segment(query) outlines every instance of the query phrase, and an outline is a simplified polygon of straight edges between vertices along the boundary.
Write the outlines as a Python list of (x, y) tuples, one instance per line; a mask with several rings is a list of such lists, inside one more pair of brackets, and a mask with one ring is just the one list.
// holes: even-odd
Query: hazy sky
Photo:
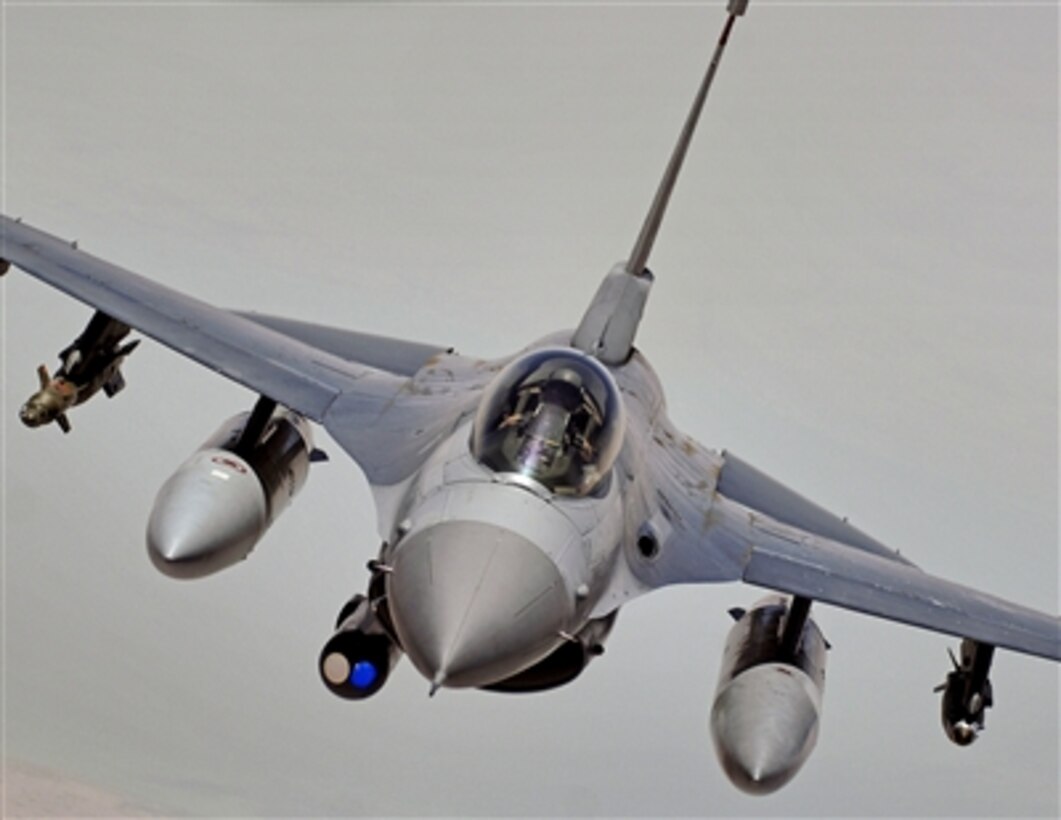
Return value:
[[(358, 705), (334, 699), (317, 679), (316, 659), (341, 604), (367, 581), (363, 565), (378, 549), (372, 501), (360, 472), (321, 431), (319, 444), (333, 453), (247, 563), (202, 582), (177, 582), (156, 573), (145, 555), (143, 532), (156, 488), (226, 417), (252, 406), (253, 395), (148, 342), (126, 364), (127, 392), (73, 411), (73, 434), (22, 428), (16, 410), (91, 312), (18, 272), (3, 282), (3, 754), (155, 812), (208, 815), (1058, 815), (1060, 807), (1058, 665), (1000, 651), (987, 733), (968, 750), (945, 740), (932, 687), (944, 679), (951, 639), (820, 606), (816, 617), (832, 646), (819, 747), (795, 781), (771, 798), (749, 798), (731, 787), (716, 762), (706, 725), (731, 606), (748, 606), (762, 592), (735, 585), (664, 590), (625, 607), (604, 655), (571, 687), (524, 699), (453, 690), (428, 700), (426, 682), (404, 661), (379, 697)], [(214, 302), (456, 346), (468, 354), (498, 356), (578, 319), (604, 272), (628, 252), (725, 15), (721, 4), (3, 4), (3, 209), (106, 258)], [(753, 3), (736, 28), (651, 263), (658, 277), (638, 341), (668, 388), (671, 418), (705, 445), (728, 448), (912, 557), (925, 569), (1047, 611), (1058, 612), (1058, 12), (1056, 4)]]

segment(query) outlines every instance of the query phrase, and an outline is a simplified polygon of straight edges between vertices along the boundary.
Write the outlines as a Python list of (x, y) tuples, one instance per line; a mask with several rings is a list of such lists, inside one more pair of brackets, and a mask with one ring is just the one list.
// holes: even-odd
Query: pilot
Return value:
[(566, 495), (582, 495), (598, 484), (616, 455), (621, 437), (621, 416), (607, 418), (609, 383), (606, 375), (596, 373), (594, 365), (561, 351), (545, 351), (513, 365), (510, 380), (502, 378), (482, 405), (472, 444), (476, 457), (495, 470), (520, 474), (534, 480), (553, 492)]
[[(594, 450), (589, 439), (589, 434), (600, 414), (588, 399), (580, 375), (571, 368), (561, 367), (549, 375), (546, 380), (527, 387), (520, 398), (519, 407), (524, 409), (515, 411), (503, 420), (501, 427), (516, 427), (520, 443), (516, 460), (536, 478), (547, 484), (558, 482), (569, 483), (576, 480), (583, 464), (592, 460)], [(533, 403), (533, 410), (525, 409)]]

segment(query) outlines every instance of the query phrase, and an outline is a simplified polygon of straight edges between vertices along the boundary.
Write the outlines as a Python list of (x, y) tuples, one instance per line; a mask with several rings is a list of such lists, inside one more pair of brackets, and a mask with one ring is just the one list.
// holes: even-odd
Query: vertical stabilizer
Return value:
[(647, 267), (647, 262), (718, 66), (736, 17), (744, 14), (749, 0), (729, 0), (728, 17), (706, 72), (702, 80), (636, 242), (627, 261), (614, 267), (602, 283), (573, 338), (572, 345), (610, 364), (620, 364), (629, 357), (653, 277)]

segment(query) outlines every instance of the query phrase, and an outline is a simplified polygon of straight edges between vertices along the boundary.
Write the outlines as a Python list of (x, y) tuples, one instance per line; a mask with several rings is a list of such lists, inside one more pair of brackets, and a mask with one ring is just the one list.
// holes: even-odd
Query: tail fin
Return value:
[(702, 80), (636, 242), (627, 261), (614, 267), (601, 285), (572, 340), (573, 346), (595, 356), (607, 364), (619, 364), (627, 360), (633, 349), (633, 343), (652, 280), (647, 264), (652, 248), (717, 69), (735, 19), (746, 11), (748, 0), (729, 0), (728, 17), (707, 70)]

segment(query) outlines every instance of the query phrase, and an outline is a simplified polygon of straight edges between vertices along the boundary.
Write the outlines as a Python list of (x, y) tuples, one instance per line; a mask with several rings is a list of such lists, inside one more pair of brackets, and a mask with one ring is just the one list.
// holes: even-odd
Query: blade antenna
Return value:
[(704, 105), (709, 90), (736, 18), (744, 14), (749, 0), (730, 0), (727, 7), (728, 17), (716, 46), (712, 59), (702, 80), (662, 179), (626, 267), (629, 274), (640, 277), (645, 271), (648, 259), (668, 203)]

